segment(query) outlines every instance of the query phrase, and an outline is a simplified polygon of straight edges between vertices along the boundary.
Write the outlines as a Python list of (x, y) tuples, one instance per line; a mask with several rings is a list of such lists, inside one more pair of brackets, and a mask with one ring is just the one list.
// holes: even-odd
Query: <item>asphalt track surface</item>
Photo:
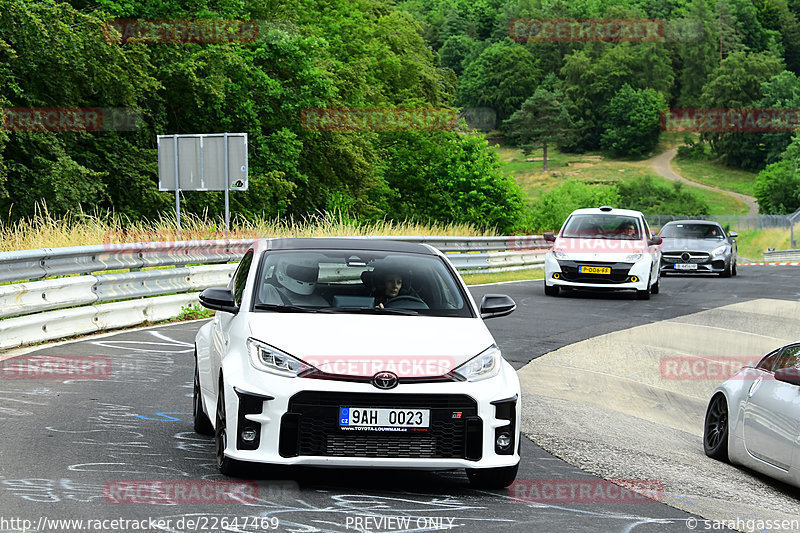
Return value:
[[(112, 358), (111, 376), (96, 380), (0, 380), (0, 425), (3, 429), (0, 462), (0, 531), (153, 531), (430, 531), (446, 529), (461, 531), (614, 531), (627, 532), (684, 531), (696, 516), (654, 501), (631, 498), (625, 502), (516, 501), (508, 491), (477, 491), (470, 488), (463, 472), (434, 473), (375, 470), (253, 468), (247, 475), (258, 488), (243, 502), (232, 502), (230, 497), (202, 498), (204, 503), (114, 503), (108, 493), (122, 481), (158, 481), (174, 486), (190, 487), (194, 481), (244, 481), (222, 477), (215, 469), (212, 439), (194, 434), (191, 424), (192, 341), (201, 321), (127, 332), (43, 348), (35, 353), (43, 355), (98, 355)], [(738, 278), (674, 276), (662, 279), (662, 292), (648, 301), (637, 301), (632, 294), (573, 293), (555, 299), (543, 296), (542, 281), (475, 287), (472, 292), (478, 302), (485, 293), (507, 293), (519, 304), (512, 316), (487, 321), (506, 358), (518, 369), (533, 359), (558, 348), (590, 337), (760, 297), (800, 301), (800, 270), (796, 267), (741, 267)], [(578, 480), (600, 483), (599, 479), (554, 457), (525, 438), (518, 480), (534, 480), (540, 488), (553, 479), (568, 483)], [(151, 524), (120, 524), (87, 521), (152, 519)], [(82, 526), (48, 522), (44, 520), (84, 519)]]

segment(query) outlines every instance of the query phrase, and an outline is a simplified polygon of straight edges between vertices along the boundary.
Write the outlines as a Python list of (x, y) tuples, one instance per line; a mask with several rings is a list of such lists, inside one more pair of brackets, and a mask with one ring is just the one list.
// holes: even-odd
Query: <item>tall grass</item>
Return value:
[(34, 216), (9, 224), (0, 222), (0, 251), (112, 243), (187, 240), (205, 240), (231, 238), (363, 236), (370, 235), (458, 236), (474, 236), (495, 235), (491, 230), (482, 230), (466, 224), (425, 224), (387, 220), (371, 222), (358, 222), (340, 214), (322, 213), (301, 219), (288, 218), (248, 220), (238, 215), (231, 221), (231, 231), (226, 235), (223, 219), (186, 213), (181, 215), (181, 232), (179, 237), (174, 215), (163, 215), (155, 221), (131, 221), (126, 217), (112, 212), (78, 213), (58, 217), (51, 215), (45, 207), (40, 207)]

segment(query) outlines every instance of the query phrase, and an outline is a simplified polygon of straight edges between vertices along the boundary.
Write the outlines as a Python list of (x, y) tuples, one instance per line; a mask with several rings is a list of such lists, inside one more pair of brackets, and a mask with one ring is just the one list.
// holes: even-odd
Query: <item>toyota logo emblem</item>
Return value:
[(374, 386), (380, 389), (386, 390), (394, 388), (398, 385), (398, 376), (392, 372), (384, 371), (385, 372), (380, 372), (374, 375), (372, 382)]

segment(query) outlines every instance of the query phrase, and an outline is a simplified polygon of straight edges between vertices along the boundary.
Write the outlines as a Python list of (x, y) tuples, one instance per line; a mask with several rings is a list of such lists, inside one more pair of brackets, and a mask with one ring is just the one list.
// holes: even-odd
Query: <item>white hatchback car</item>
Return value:
[(543, 237), (554, 244), (552, 250), (545, 255), (545, 294), (557, 297), (561, 288), (589, 290), (635, 290), (638, 299), (649, 299), (650, 295), (659, 293), (661, 245), (661, 237), (654, 237), (642, 213), (638, 211), (619, 209), (606, 206), (598, 208), (577, 209), (570, 214), (557, 236), (546, 232)]
[(398, 468), (440, 470), (465, 468), (471, 484), (501, 489), (514, 481), (519, 463), (520, 429), (520, 386), (516, 372), (503, 357), (482, 319), (507, 315), (515, 309), (515, 302), (505, 295), (486, 295), (478, 308), (456, 270), (442, 253), (427, 245), (369, 239), (297, 239), (258, 240), (246, 253), (228, 287), (206, 289), (199, 298), (204, 306), (217, 311), (213, 320), (201, 327), (196, 337), (196, 368), (194, 382), (194, 426), (199, 433), (215, 435), (217, 463), (222, 474), (235, 474), (243, 463)]

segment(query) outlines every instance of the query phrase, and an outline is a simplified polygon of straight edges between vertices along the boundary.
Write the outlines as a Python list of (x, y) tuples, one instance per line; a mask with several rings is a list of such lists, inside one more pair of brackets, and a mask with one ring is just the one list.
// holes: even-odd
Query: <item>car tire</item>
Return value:
[(656, 283), (654, 283), (650, 289), (651, 294), (659, 294), (660, 290), (659, 281), (661, 280), (657, 280)]
[(466, 469), (466, 473), (472, 488), (481, 489), (503, 489), (509, 486), (515, 479), (517, 475), (519, 464), (509, 467), (505, 467), (482, 469)]
[(737, 268), (735, 260), (732, 264), (732, 267), (731, 272), (732, 276), (736, 276), (737, 274)]
[(239, 461), (233, 459), (225, 456), (224, 451), (227, 446), (226, 420), (223, 382), (220, 381), (216, 412), (215, 443), (216, 461), (219, 472), (227, 476), (237, 476), (241, 470)]
[(732, 268), (730, 263), (729, 262), (721, 273), (720, 271), (720, 276), (724, 278), (728, 278), (732, 276)]
[(560, 289), (558, 285), (549, 286), (545, 284), (544, 289), (545, 295), (550, 296), (558, 296), (560, 291), (558, 290)]
[(704, 446), (704, 451), (707, 456), (724, 462), (728, 462), (728, 436), (729, 426), (728, 409), (726, 400), (723, 394), (716, 394), (709, 403), (705, 418), (703, 442)]
[(649, 279), (648, 281), (648, 287), (644, 290), (636, 290), (636, 298), (639, 300), (649, 300), (650, 298), (650, 294)]
[(194, 431), (201, 435), (213, 435), (215, 432), (208, 415), (204, 412), (202, 404), (202, 399), (200, 391), (199, 376), (199, 371), (197, 365), (197, 360), (195, 354), (195, 367), (193, 393), (193, 423)]

